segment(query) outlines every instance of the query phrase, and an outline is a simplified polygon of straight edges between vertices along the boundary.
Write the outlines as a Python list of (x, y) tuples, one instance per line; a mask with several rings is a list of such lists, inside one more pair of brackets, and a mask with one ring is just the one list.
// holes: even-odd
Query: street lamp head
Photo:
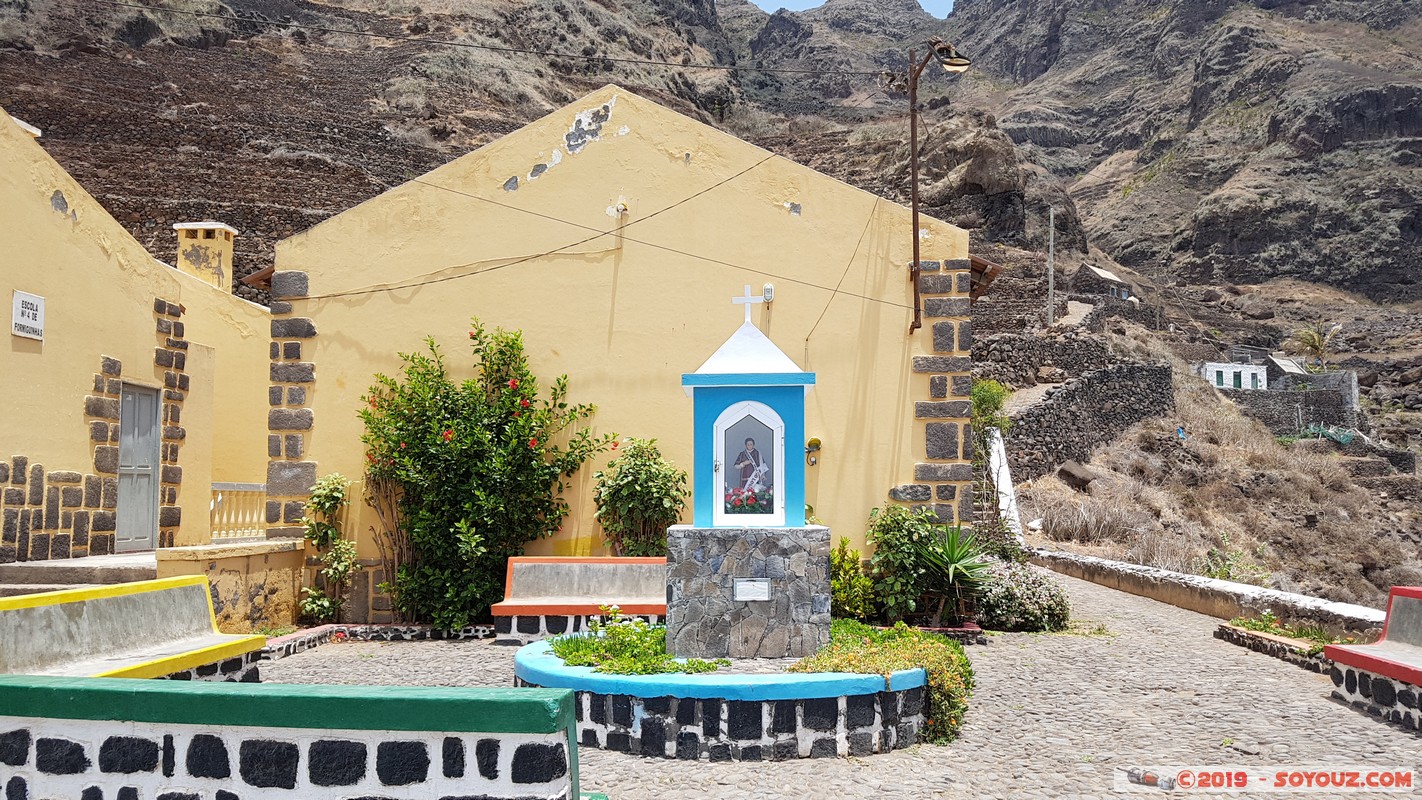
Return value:
[(957, 51), (952, 44), (935, 37), (931, 41), (933, 56), (943, 69), (947, 72), (957, 74), (966, 71), (971, 65), (971, 60)]

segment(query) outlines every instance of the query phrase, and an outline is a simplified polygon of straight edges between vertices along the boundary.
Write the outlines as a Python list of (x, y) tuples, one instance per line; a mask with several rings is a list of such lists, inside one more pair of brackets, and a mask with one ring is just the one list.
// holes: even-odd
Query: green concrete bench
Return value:
[(88, 797), (94, 790), (102, 797), (235, 797), (264, 800), (369, 797), (409, 800), (442, 797), (477, 797), (492, 800), (573, 800), (580, 795), (573, 691), (562, 689), (541, 689), (302, 685), (120, 680), (0, 675), (0, 782), (8, 798)]
[(1334, 662), (1330, 675), (1335, 685), (1333, 696), (1384, 720), (1414, 731), (1422, 731), (1422, 587), (1392, 587), (1382, 635), (1376, 643), (1365, 645), (1327, 645), (1324, 656)]
[(524, 644), (551, 636), (583, 630), (589, 618), (600, 617), (602, 605), (616, 605), (626, 617), (639, 617), (655, 623), (664, 619), (666, 612), (666, 559), (662, 557), (510, 557), (507, 563), (505, 599), (491, 607), (495, 625), (496, 644)]
[(0, 598), (0, 674), (134, 678), (166, 678), (236, 681), (258, 680), (256, 663), (266, 640), (264, 636), (223, 634), (217, 629), (206, 576), (180, 577)]

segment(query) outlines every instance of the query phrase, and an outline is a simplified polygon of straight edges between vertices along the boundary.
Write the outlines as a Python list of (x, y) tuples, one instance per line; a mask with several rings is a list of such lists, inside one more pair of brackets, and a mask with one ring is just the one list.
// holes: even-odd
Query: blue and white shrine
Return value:
[(682, 377), (682, 385), (693, 400), (694, 448), (693, 475), (693, 526), (702, 528), (719, 527), (747, 528), (798, 527), (805, 525), (805, 460), (801, 455), (805, 434), (805, 397), (815, 383), (815, 374), (802, 370), (754, 325), (751, 318), (751, 305), (765, 301), (745, 286), (745, 296), (732, 299), (746, 309), (744, 323), (699, 369)]
[(798, 658), (813, 654), (828, 643), (831, 622), (830, 533), (827, 527), (805, 524), (805, 396), (816, 381), (773, 344), (751, 321), (751, 305), (763, 301), (746, 286), (744, 296), (733, 300), (745, 306), (745, 322), (696, 372), (682, 375), (682, 384), (693, 399), (694, 449), (693, 476), (693, 525), (673, 525), (667, 531), (667, 650), (675, 656), (705, 658)]

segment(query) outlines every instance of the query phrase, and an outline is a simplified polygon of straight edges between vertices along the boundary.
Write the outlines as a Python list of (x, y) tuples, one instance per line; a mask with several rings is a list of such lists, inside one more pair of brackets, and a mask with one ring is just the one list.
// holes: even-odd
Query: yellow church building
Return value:
[[(456, 365), (470, 317), (524, 333), (532, 367), (539, 376), (569, 375), (572, 402), (596, 402), (595, 431), (655, 439), (667, 457), (689, 470), (692, 459), (692, 408), (679, 382), (737, 329), (743, 312), (730, 301), (746, 285), (772, 288), (773, 302), (757, 305), (754, 322), (778, 347), (819, 379), (807, 398), (806, 433), (822, 443), (807, 474), (806, 500), (817, 518), (861, 546), (869, 510), (895, 499), (931, 506), (951, 522), (969, 513), (971, 476), (967, 431), (970, 345), (967, 232), (929, 217), (921, 220), (923, 326), (913, 333), (910, 211), (611, 85), (526, 127), (277, 244), (272, 327), (282, 359), (271, 368), (286, 402), (272, 412), (272, 448), (283, 448), (268, 472), (269, 524), (289, 534), (304, 491), (320, 473), (360, 476), (364, 462), (358, 401), (376, 373), (398, 374), (398, 353), (422, 350), (424, 337), (433, 336)], [(590, 496), (595, 463), (577, 472), (566, 494), (573, 509), (558, 536), (529, 545), (533, 554), (595, 555), (603, 551)], [(365, 535), (377, 522), (368, 508), (356, 507), (345, 528)], [(371, 570), (377, 568), (375, 544), (363, 539), (360, 552)]]
[[(523, 331), (532, 369), (545, 380), (567, 373), (572, 403), (596, 403), (595, 432), (656, 439), (665, 456), (689, 471), (692, 463), (692, 405), (680, 383), (741, 325), (743, 310), (731, 300), (753, 286), (755, 326), (818, 383), (806, 398), (805, 433), (821, 443), (806, 471), (806, 500), (815, 517), (862, 548), (869, 510), (893, 501), (926, 506), (951, 523), (971, 514), (969, 258), (967, 232), (925, 216), (917, 233), (924, 261), (913, 273), (910, 212), (615, 86), (607, 86), (523, 128), (277, 244), (270, 311), (230, 295), (232, 228), (212, 221), (179, 225), (175, 267), (156, 261), (21, 129), (0, 113), (0, 251), (6, 252), (6, 290), (46, 300), (42, 341), (14, 333), (0, 358), (10, 394), (0, 424), (5, 531), (0, 564), (154, 549), (166, 574), (207, 571), (250, 593), (279, 572), (275, 559), (301, 558), (299, 520), (317, 477), (337, 471), (359, 482), (365, 461), (358, 408), (376, 373), (398, 374), (401, 352), (419, 351), (432, 335), (458, 369), (470, 320)], [(529, 545), (530, 554), (598, 555), (604, 552), (591, 501), (592, 474), (603, 465), (589, 462), (574, 476), (565, 494), (572, 510), (557, 536)], [(358, 539), (362, 562), (350, 621), (390, 621), (389, 602), (375, 591), (381, 572), (373, 511), (356, 500), (342, 527)], [(153, 420), (149, 484), (118, 488), (135, 466), (124, 452), (126, 413)], [(239, 530), (219, 512), (240, 499), (249, 510)], [(31, 465), (43, 465), (45, 491), (30, 492)], [(924, 324), (911, 331), (916, 305)]]

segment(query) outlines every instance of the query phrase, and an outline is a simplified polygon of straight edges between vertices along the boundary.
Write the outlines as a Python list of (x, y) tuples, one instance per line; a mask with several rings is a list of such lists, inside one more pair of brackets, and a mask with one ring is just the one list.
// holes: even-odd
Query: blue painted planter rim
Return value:
[[(552, 653), (547, 641), (539, 641), (520, 648), (515, 655), (515, 675), (527, 683), (546, 688), (561, 688), (607, 695), (621, 694), (647, 698), (668, 696), (690, 698), (762, 701), (808, 699), (873, 694), (887, 690), (884, 676), (836, 672), (760, 674), (680, 673), (649, 675), (617, 675), (592, 672), (592, 668), (567, 666)], [(887, 689), (897, 691), (925, 686), (927, 673), (921, 668), (893, 672)]]

